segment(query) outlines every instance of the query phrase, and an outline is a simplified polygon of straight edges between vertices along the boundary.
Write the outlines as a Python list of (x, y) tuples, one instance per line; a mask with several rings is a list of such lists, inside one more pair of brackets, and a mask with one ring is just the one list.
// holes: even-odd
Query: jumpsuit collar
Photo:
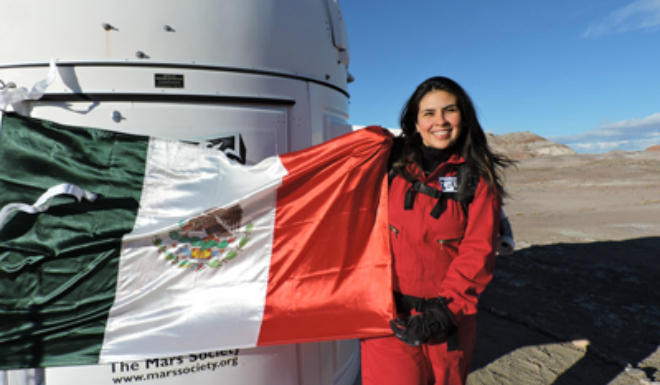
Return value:
[[(452, 168), (465, 162), (464, 158), (456, 152), (453, 153), (450, 153), (448, 157), (436, 165), (435, 169), (431, 170), (428, 174), (419, 169), (417, 165), (413, 163), (408, 164), (408, 171), (413, 175), (417, 175), (417, 180), (424, 182), (436, 178), (438, 174), (447, 172), (442, 170), (447, 168), (450, 164)], [(422, 155), (424, 158), (424, 147), (422, 147)]]
[(429, 174), (433, 172), (439, 165), (447, 161), (452, 155), (453, 151), (446, 149), (437, 149), (423, 145), (420, 147), (422, 166), (425, 174)]

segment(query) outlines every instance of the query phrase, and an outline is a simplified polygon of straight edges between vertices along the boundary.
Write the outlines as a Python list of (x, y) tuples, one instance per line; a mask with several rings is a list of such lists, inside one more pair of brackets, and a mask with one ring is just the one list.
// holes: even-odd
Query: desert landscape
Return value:
[(660, 296), (658, 289), (660, 274), (660, 151), (612, 152), (601, 154), (576, 154), (565, 146), (554, 144), (529, 132), (488, 137), (493, 148), (519, 160), (518, 168), (507, 171), (506, 184), (511, 197), (505, 200), (505, 211), (512, 225), (517, 249), (511, 256), (498, 256), (494, 279), (481, 298), (477, 344), (468, 384), (545, 384), (568, 385), (607, 384), (619, 385), (660, 384)]

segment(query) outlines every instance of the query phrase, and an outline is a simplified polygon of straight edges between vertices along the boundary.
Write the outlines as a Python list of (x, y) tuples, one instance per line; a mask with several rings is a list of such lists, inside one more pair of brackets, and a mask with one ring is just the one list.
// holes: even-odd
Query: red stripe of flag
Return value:
[(393, 318), (394, 310), (392, 295), (392, 271), (387, 220), (387, 177), (386, 162), (392, 138), (379, 127), (368, 127), (357, 132), (340, 137), (320, 146), (281, 156), (281, 161), (289, 172), (278, 192), (273, 248), (265, 310), (258, 345), (266, 345), (375, 336), (390, 333), (388, 321)]

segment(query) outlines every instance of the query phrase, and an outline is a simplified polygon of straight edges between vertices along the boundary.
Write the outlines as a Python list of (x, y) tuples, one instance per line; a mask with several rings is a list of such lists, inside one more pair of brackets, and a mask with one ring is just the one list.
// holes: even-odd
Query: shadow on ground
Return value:
[[(507, 372), (528, 371), (530, 376), (524, 383), (532, 384), (581, 385), (592, 384), (624, 383), (616, 379), (629, 363), (651, 381), (660, 368), (657, 350), (660, 342), (660, 280), (660, 236), (619, 241), (535, 246), (517, 251), (512, 255), (498, 257), (494, 279), (481, 298), (478, 335), (469, 383), (507, 383)], [(591, 343), (585, 352), (569, 342), (578, 338), (587, 339)]]

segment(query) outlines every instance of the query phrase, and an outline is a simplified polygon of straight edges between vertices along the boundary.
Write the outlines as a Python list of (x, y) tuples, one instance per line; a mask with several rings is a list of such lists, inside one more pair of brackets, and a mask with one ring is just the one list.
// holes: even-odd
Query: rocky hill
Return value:
[(660, 145), (655, 145), (653, 146), (649, 147), (644, 151), (649, 152), (660, 152)]
[(527, 131), (500, 135), (486, 134), (489, 144), (493, 150), (510, 158), (515, 159), (520, 159), (533, 158), (547, 156), (576, 154), (576, 152), (565, 145), (553, 142), (531, 132)]

